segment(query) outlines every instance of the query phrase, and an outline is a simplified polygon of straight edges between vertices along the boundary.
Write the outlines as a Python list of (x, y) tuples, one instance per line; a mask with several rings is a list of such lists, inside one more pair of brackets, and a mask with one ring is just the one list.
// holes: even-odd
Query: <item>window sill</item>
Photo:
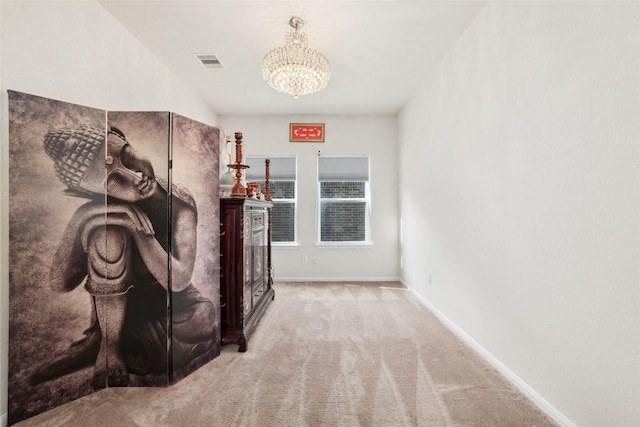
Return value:
[(316, 243), (316, 247), (319, 249), (369, 249), (374, 246), (372, 242), (323, 242), (321, 243)]
[(279, 243), (272, 242), (271, 245), (272, 249), (296, 249), (300, 247), (299, 243), (293, 242), (286, 242), (288, 243), (281, 242), (277, 242)]

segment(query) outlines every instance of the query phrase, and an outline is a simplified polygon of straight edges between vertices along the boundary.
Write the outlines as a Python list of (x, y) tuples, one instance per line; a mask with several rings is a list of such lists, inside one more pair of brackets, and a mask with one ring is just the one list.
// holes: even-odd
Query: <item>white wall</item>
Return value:
[(0, 151), (0, 198), (2, 206), (0, 216), (0, 325), (0, 424), (6, 424), (7, 401), (8, 321), (8, 157), (7, 89), (107, 110), (172, 111), (210, 125), (216, 124), (216, 114), (137, 41), (96, 2), (16, 2), (0, 1), (0, 71), (1, 83), (0, 88), (2, 120), (0, 125), (2, 140)]
[[(399, 116), (400, 170), (400, 205), (404, 229), (402, 253), (404, 259), (403, 280), (538, 394), (567, 420), (581, 426), (640, 426), (640, 147), (640, 2), (490, 2)], [(425, 284), (427, 272), (431, 272), (432, 284)]]
[[(233, 141), (233, 133), (239, 131), (243, 133), (243, 155), (296, 156), (298, 172), (297, 192), (298, 200), (297, 217), (298, 247), (286, 248), (274, 247), (272, 251), (275, 280), (398, 280), (398, 266), (397, 137), (397, 120), (395, 116), (387, 115), (346, 116), (339, 115), (319, 116), (235, 116), (219, 115), (219, 122)], [(366, 154), (370, 156), (370, 176), (373, 246), (345, 249), (331, 249), (321, 248), (316, 245), (317, 156), (318, 150), (323, 155), (357, 155)], [(289, 143), (289, 123), (309, 123), (325, 123), (326, 138), (324, 143)], [(308, 264), (301, 263), (303, 255), (308, 257)]]

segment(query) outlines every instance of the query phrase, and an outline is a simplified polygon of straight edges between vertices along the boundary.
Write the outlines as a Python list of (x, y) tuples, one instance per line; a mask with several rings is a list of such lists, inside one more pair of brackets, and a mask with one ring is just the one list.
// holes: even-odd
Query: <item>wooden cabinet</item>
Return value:
[(246, 351), (248, 337), (264, 312), (268, 304), (274, 297), (272, 286), (270, 216), (272, 203), (248, 198), (232, 198), (220, 198), (221, 234), (220, 238), (221, 258), (221, 274), (220, 283), (222, 344), (238, 343), (240, 352)]

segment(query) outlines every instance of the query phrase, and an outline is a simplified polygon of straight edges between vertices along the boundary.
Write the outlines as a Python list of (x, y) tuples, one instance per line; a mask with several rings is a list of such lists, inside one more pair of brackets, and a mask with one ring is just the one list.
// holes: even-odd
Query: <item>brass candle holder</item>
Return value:
[(243, 136), (241, 132), (235, 132), (236, 154), (236, 163), (227, 165), (228, 167), (235, 170), (236, 184), (232, 187), (230, 197), (247, 197), (247, 193), (246, 188), (242, 185), (241, 181), (242, 177), (242, 170), (250, 167), (242, 163), (242, 138)]

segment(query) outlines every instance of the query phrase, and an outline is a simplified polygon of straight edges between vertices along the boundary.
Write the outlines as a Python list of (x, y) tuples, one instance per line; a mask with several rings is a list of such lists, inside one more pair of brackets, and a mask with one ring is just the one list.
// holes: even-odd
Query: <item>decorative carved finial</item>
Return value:
[(242, 145), (241, 147), (243, 135), (241, 132), (235, 132), (236, 154), (236, 164), (241, 164), (242, 162)]
[(272, 201), (272, 199), (270, 193), (269, 171), (270, 165), (270, 159), (265, 159), (265, 200), (268, 201)]

